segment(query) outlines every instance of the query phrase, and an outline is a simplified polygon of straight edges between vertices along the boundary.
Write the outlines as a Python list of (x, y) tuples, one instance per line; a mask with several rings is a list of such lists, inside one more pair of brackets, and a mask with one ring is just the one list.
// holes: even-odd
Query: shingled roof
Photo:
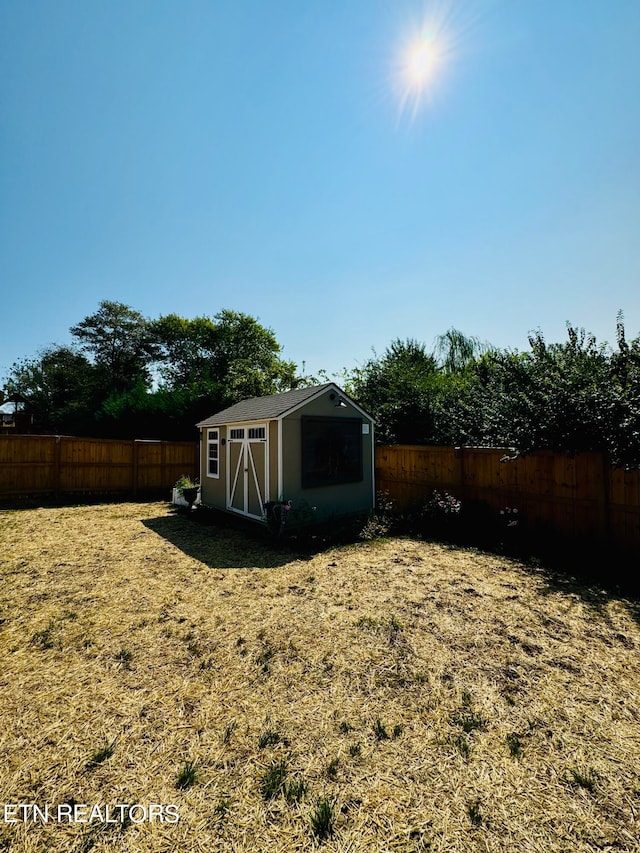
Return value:
[(343, 393), (334, 383), (330, 382), (324, 384), (262, 397), (256, 397), (244, 400), (229, 407), (198, 423), (197, 427), (202, 428), (218, 426), (228, 424), (272, 419), (280, 417), (296, 406), (314, 397), (324, 389), (334, 388), (338, 393)]

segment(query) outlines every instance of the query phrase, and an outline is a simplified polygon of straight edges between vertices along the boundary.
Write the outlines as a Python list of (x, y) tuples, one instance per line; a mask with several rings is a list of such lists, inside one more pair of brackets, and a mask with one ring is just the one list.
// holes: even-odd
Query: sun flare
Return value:
[(399, 36), (395, 45), (392, 71), (393, 85), (398, 111), (398, 121), (405, 119), (412, 124), (426, 105), (435, 101), (436, 97), (442, 95), (446, 77), (465, 46), (463, 42), (474, 32), (478, 14), (456, 0), (415, 0), (420, 8), (411, 20), (399, 21)]
[(407, 53), (406, 64), (406, 71), (409, 84), (415, 87), (421, 87), (425, 85), (431, 77), (437, 64), (437, 47), (434, 41), (424, 38), (411, 45)]

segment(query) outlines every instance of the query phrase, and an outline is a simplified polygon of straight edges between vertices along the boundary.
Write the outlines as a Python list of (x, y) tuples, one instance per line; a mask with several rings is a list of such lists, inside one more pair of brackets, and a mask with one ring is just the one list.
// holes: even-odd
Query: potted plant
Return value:
[(176, 482), (175, 487), (175, 491), (184, 498), (190, 511), (197, 498), (199, 489), (199, 484), (197, 480), (192, 480), (188, 475), (182, 475)]

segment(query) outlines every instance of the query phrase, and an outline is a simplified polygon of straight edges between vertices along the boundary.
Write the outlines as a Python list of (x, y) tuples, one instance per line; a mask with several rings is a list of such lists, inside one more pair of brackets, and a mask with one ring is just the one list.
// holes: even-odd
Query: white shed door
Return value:
[(253, 518), (261, 519), (263, 515), (263, 504), (265, 499), (267, 475), (267, 451), (266, 425), (228, 428), (227, 451), (227, 508), (231, 510)]

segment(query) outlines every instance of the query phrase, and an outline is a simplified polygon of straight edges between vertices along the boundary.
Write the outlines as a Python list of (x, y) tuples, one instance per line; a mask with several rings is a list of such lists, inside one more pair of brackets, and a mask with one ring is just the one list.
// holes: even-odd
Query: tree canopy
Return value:
[[(600, 344), (583, 330), (567, 324), (567, 340), (549, 344), (540, 330), (530, 334), (528, 351), (499, 350), (452, 327), (436, 339), (432, 350), (416, 339), (394, 339), (380, 357), (376, 353), (363, 365), (345, 373), (344, 384), (349, 394), (375, 417), (377, 441), (384, 443), (460, 445), (513, 447), (520, 452), (544, 449), (574, 453), (591, 450), (607, 451), (613, 463), (640, 466), (640, 337), (628, 342), (621, 313), (617, 317), (615, 346)], [(5, 396), (18, 393), (27, 400), (38, 431), (134, 438), (193, 439), (195, 422), (239, 400), (283, 391), (329, 379), (325, 373), (316, 378), (299, 373), (294, 363), (283, 359), (275, 333), (252, 316), (227, 309), (190, 319), (172, 313), (150, 320), (123, 303), (103, 301), (97, 311), (71, 327), (72, 346), (53, 345), (14, 364), (5, 380)]]
[(14, 364), (5, 380), (6, 390), (25, 394), (39, 430), (111, 437), (194, 438), (196, 421), (240, 399), (287, 390), (297, 384), (295, 363), (280, 358), (281, 347), (274, 334), (249, 315), (224, 309), (212, 317), (183, 318), (174, 313), (151, 320), (123, 303), (104, 300), (96, 311), (71, 327), (72, 346), (51, 346), (33, 358), (26, 358)]
[(640, 337), (627, 343), (622, 314), (618, 315), (615, 348), (597, 343), (594, 337), (568, 324), (566, 342), (548, 344), (540, 330), (529, 336), (529, 351), (521, 352), (494, 349), (453, 329), (439, 338), (433, 355), (415, 341), (394, 341), (381, 357), (376, 356), (349, 375), (348, 389), (353, 397), (373, 414), (380, 442), (512, 447), (521, 452), (543, 449), (574, 453), (593, 450), (606, 451), (615, 464), (640, 466)]
[(141, 380), (147, 384), (151, 382), (151, 366), (158, 356), (158, 350), (152, 338), (150, 323), (138, 312), (122, 303), (104, 300), (96, 313), (88, 316), (70, 329), (80, 349), (89, 355), (95, 368), (96, 380), (101, 381), (104, 388), (119, 392), (128, 390)]

